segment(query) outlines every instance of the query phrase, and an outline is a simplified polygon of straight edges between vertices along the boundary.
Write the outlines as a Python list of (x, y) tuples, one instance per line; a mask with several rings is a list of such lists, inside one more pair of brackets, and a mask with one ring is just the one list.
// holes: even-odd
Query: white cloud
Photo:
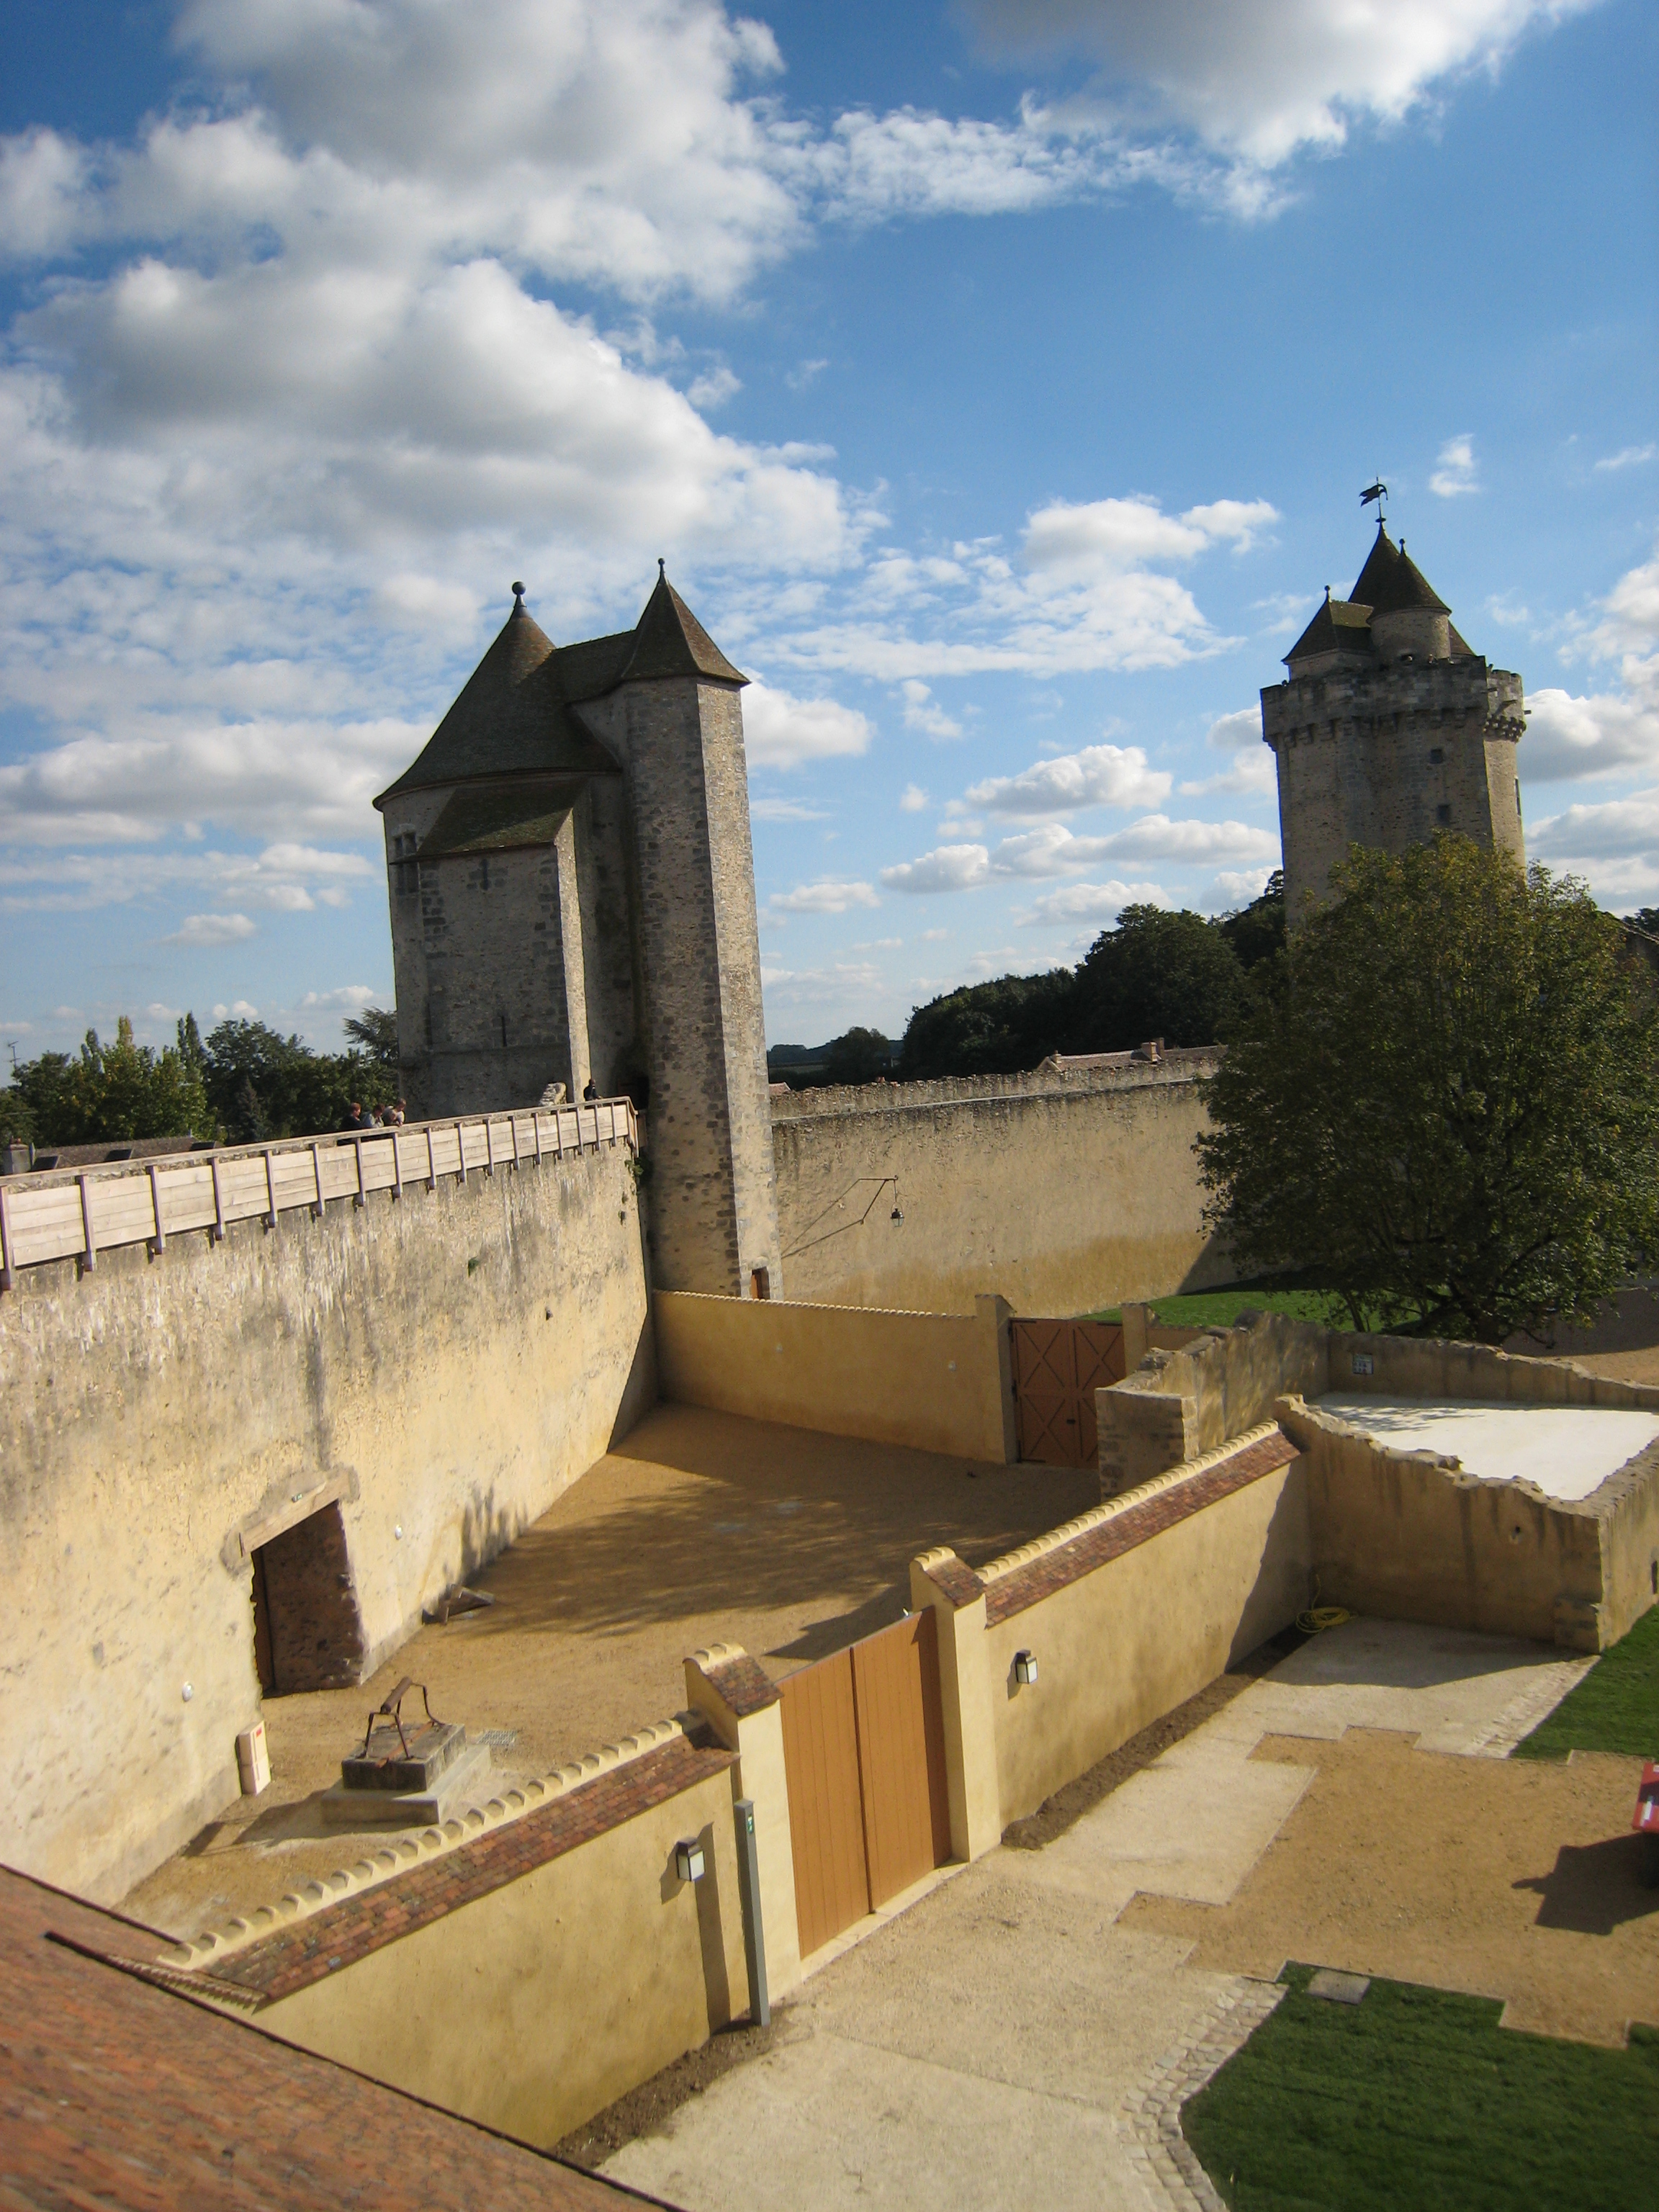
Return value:
[(767, 902), (769, 911), (786, 914), (841, 915), (854, 908), (878, 908), (881, 902), (877, 894), (867, 882), (835, 878), (827, 878), (799, 886), (787, 894), (774, 894)]
[(775, 797), (751, 799), (750, 809), (751, 820), (769, 823), (818, 822), (830, 818), (828, 811), (799, 802)]
[(1659, 848), (1659, 790), (1649, 789), (1601, 805), (1572, 805), (1560, 814), (1535, 824), (1528, 835), (1528, 848), (1537, 858), (1567, 865), (1648, 857)]
[(1148, 904), (1169, 907), (1173, 902), (1157, 882), (1122, 882), (1113, 878), (1103, 884), (1078, 883), (1044, 896), (1022, 921), (1031, 926), (1091, 922), (1115, 923), (1125, 905)]
[(1577, 634), (1564, 657), (1583, 652), (1594, 662), (1618, 661), (1620, 689), (1578, 696), (1556, 686), (1534, 690), (1528, 700), (1528, 727), (1517, 757), (1520, 772), (1528, 782), (1568, 780), (1633, 768), (1644, 772), (1659, 770), (1659, 555), (1623, 574), (1597, 611), (1598, 620), (1577, 625)]
[(359, 984), (343, 986), (324, 993), (307, 992), (300, 1001), (300, 1010), (305, 1012), (337, 1012), (343, 1015), (358, 1013), (365, 1007), (376, 1002), (380, 994), (371, 987)]
[(1036, 818), (1098, 805), (1122, 806), (1158, 803), (1170, 793), (1172, 780), (1168, 773), (1150, 769), (1144, 749), (1103, 744), (1040, 762), (1015, 776), (988, 779), (968, 787), (966, 802), (988, 812)]
[(1629, 467), (1645, 465), (1659, 455), (1659, 445), (1650, 442), (1639, 447), (1627, 447), (1612, 455), (1597, 459), (1593, 465), (1597, 472), (1618, 471)]
[(1480, 487), (1472, 439), (1466, 435), (1447, 440), (1439, 451), (1437, 465), (1429, 480), (1429, 489), (1439, 497), (1450, 498), (1479, 491)]
[(797, 392), (804, 391), (814, 382), (830, 365), (826, 358), (802, 360), (785, 375), (785, 383), (790, 390)]
[(228, 1004), (223, 1002), (215, 1004), (211, 1010), (213, 1018), (216, 1022), (229, 1018), (253, 1020), (258, 1018), (258, 1007), (245, 999), (238, 999)]
[(741, 381), (729, 368), (723, 365), (698, 376), (687, 389), (687, 396), (693, 406), (705, 413), (722, 406), (742, 389)]
[(1532, 619), (1529, 608), (1515, 604), (1511, 594), (1489, 595), (1483, 605), (1488, 617), (1503, 627), (1525, 627)]
[(1211, 748), (1226, 753), (1251, 750), (1264, 745), (1261, 706), (1258, 701), (1243, 708), (1229, 712), (1212, 721), (1207, 732), (1206, 742)]
[(750, 765), (789, 769), (821, 759), (861, 756), (867, 750), (874, 734), (873, 726), (862, 713), (827, 698), (800, 700), (786, 690), (755, 682), (745, 690), (743, 703), (745, 745)]
[(904, 700), (903, 720), (905, 727), (916, 730), (938, 741), (956, 738), (962, 734), (962, 726), (931, 700), (930, 686), (916, 678), (904, 680), (900, 688)]
[(1213, 879), (1208, 904), (1212, 910), (1227, 911), (1248, 905), (1261, 894), (1266, 886), (1271, 871), (1265, 867), (1247, 870), (1219, 872)]
[(880, 881), (888, 888), (902, 892), (921, 894), (975, 889), (991, 880), (990, 854), (987, 847), (980, 843), (964, 843), (940, 847), (915, 860), (880, 870)]
[(257, 926), (250, 918), (239, 913), (193, 915), (186, 917), (179, 929), (161, 941), (173, 945), (191, 947), (218, 947), (242, 941), (256, 933)]
[[(844, 670), (894, 684), (998, 670), (1050, 676), (1066, 672), (1174, 666), (1238, 643), (1213, 631), (1185, 585), (1154, 564), (1179, 565), (1225, 544), (1243, 553), (1277, 515), (1267, 501), (1223, 499), (1167, 516), (1154, 500), (1137, 495), (1079, 504), (1053, 502), (1030, 515), (1024, 535), (1023, 565), (1016, 566), (993, 539), (958, 544), (945, 556), (921, 559), (885, 550), (871, 564), (856, 618), (805, 627), (773, 643), (776, 654), (807, 665)], [(933, 607), (932, 635), (895, 624), (892, 611), (902, 606), (915, 615)]]
[(1103, 854), (1111, 857), (1184, 862), (1233, 860), (1277, 863), (1279, 855), (1278, 836), (1232, 819), (1216, 822), (1172, 819), (1160, 813), (1149, 815), (1099, 842)]
[(1209, 747), (1231, 757), (1232, 766), (1209, 777), (1182, 781), (1179, 789), (1184, 797), (1202, 797), (1222, 793), (1267, 795), (1277, 792), (1277, 770), (1273, 755), (1263, 744), (1260, 704), (1223, 715), (1212, 722), (1206, 738)]
[(1091, 105), (1186, 128), (1218, 152), (1262, 168), (1282, 163), (1302, 148), (1340, 148), (1358, 120), (1397, 123), (1460, 74), (1499, 67), (1522, 37), (1577, 13), (1592, 0), (1409, 0), (1334, 8), (1324, 0), (1196, 0), (1178, 8), (1156, 4), (1156, 0), (962, 0), (990, 52), (1015, 58), (1069, 50), (1100, 65)]
[(1624, 693), (1599, 693), (1578, 697), (1560, 688), (1542, 688), (1529, 696), (1528, 731), (1516, 756), (1521, 774), (1528, 784), (1576, 780), (1630, 768), (1659, 768), (1659, 683), (1638, 664), (1627, 672), (1633, 677), (1643, 673), (1648, 679)]
[(901, 810), (907, 812), (918, 812), (925, 810), (929, 803), (928, 793), (913, 782), (907, 785), (900, 795), (898, 804)]
[(1189, 560), (1216, 543), (1229, 543), (1245, 551), (1266, 526), (1279, 518), (1269, 502), (1224, 500), (1191, 508), (1180, 516), (1164, 515), (1155, 500), (1137, 496), (1106, 499), (1079, 505), (1058, 501), (1031, 516), (1026, 533), (1026, 551), (1032, 567), (1066, 582), (1090, 579), (1106, 572), (1127, 570), (1156, 560), (1170, 562)]

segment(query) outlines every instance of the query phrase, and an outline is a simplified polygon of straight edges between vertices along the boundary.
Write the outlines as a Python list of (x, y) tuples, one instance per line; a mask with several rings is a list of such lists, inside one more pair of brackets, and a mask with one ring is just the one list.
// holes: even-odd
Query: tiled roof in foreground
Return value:
[(9, 2205), (106, 2208), (106, 2212), (201, 2207), (301, 2212), (373, 2206), (376, 2212), (610, 2212), (641, 2199), (483, 2128), (370, 2081), (123, 1969), (152, 1961), (167, 1938), (0, 1868), (0, 1979), (7, 1996), (0, 2022), (0, 2201)]

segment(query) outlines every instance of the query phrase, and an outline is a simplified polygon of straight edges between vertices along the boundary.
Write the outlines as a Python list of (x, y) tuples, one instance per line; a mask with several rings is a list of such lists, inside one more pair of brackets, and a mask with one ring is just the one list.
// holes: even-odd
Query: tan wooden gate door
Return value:
[(1093, 1466), (1098, 1455), (1094, 1390), (1122, 1380), (1126, 1372), (1121, 1327), (1093, 1321), (1018, 1318), (1010, 1324), (1021, 1460), (1066, 1466)]
[(948, 1802), (934, 1616), (930, 1607), (783, 1680), (780, 1687), (800, 1950), (804, 1958), (950, 1856)]

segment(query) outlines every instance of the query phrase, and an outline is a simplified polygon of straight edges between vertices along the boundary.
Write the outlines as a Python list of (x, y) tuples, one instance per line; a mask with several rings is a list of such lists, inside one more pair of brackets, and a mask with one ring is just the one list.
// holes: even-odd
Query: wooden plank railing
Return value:
[(303, 1207), (320, 1217), (332, 1202), (362, 1203), (376, 1189), (400, 1197), (410, 1185), (435, 1189), (439, 1179), (533, 1164), (620, 1144), (638, 1152), (638, 1125), (630, 1100), (621, 1098), (409, 1124), (369, 1133), (297, 1138), (266, 1145), (219, 1148), (102, 1167), (0, 1177), (0, 1291), (12, 1289), (18, 1269), (70, 1258), (92, 1270), (100, 1252), (143, 1243), (160, 1254), (170, 1237), (200, 1230), (216, 1241), (234, 1222), (257, 1218), (275, 1228), (283, 1212)]

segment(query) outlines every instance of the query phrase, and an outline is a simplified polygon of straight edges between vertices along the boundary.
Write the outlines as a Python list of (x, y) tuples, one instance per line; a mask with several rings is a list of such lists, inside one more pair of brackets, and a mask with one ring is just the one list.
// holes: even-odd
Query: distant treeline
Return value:
[(136, 1044), (130, 1018), (120, 1017), (114, 1042), (106, 1044), (90, 1029), (77, 1055), (49, 1052), (15, 1067), (9, 1087), (0, 1091), (0, 1141), (27, 1141), (41, 1146), (186, 1135), (226, 1142), (258, 1142), (339, 1127), (353, 1098), (369, 1107), (388, 1103), (398, 1095), (398, 1056), (395, 1014), (370, 1006), (343, 1024), (353, 1044), (342, 1054), (323, 1054), (255, 1020), (223, 1020), (203, 1040), (193, 1013), (178, 1022), (174, 1045), (156, 1048)]
[(1158, 1037), (1170, 1048), (1221, 1042), (1243, 1006), (1249, 970), (1281, 949), (1285, 940), (1283, 878), (1276, 871), (1260, 896), (1243, 908), (1215, 920), (1151, 906), (1127, 906), (1113, 930), (1101, 933), (1079, 965), (964, 986), (915, 1009), (898, 1048), (878, 1031), (857, 1028), (814, 1050), (784, 1045), (768, 1054), (771, 1076), (797, 1087), (827, 1083), (867, 1083), (884, 1075), (906, 1081), (1030, 1071), (1055, 1052), (1070, 1054), (1126, 1050)]

